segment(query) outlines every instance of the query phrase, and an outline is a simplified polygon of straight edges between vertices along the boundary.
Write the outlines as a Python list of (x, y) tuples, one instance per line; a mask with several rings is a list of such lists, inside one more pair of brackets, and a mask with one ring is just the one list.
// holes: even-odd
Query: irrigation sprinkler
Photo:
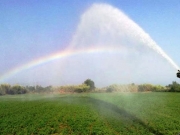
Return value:
[(178, 70), (177, 75), (178, 78), (180, 78), (180, 70)]

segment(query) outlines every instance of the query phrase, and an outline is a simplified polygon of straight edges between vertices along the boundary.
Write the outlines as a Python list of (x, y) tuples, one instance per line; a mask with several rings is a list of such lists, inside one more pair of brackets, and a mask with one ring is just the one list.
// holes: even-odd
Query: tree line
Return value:
[(12, 86), (9, 84), (1, 84), (0, 87), (0, 95), (13, 95), (18, 94), (35, 93), (46, 93), (61, 92), (68, 93), (66, 92), (75, 93), (90, 92), (94, 90), (95, 89), (95, 85), (93, 81), (90, 79), (85, 80), (81, 85), (73, 85), (61, 86), (57, 87), (49, 86), (44, 87), (40, 85), (32, 86), (22, 86), (17, 84)]
[(0, 95), (4, 95), (9, 94), (10, 95), (19, 94), (23, 94), (27, 93), (27, 89), (25, 87), (18, 85), (11, 86), (10, 84), (1, 84), (0, 87)]
[(96, 88), (95, 85), (94, 81), (90, 80), (92, 79), (86, 79), (82, 84), (78, 85), (70, 85), (54, 87), (52, 86), (48, 86), (44, 87), (39, 85), (33, 86), (22, 86), (17, 84), (12, 86), (9, 84), (1, 84), (0, 87), (0, 95), (12, 95), (17, 94), (36, 93), (47, 93), (51, 92), (64, 93), (74, 93), (93, 92), (180, 92), (180, 84), (175, 81), (171, 82), (173, 83), (166, 86), (157, 85), (147, 84), (142, 84), (138, 85), (133, 83), (124, 85), (115, 84), (102, 88)]
[[(109, 92), (180, 92), (180, 84), (175, 81), (173, 81), (172, 84), (170, 84), (166, 86), (157, 85), (147, 84), (141, 84), (137, 85), (133, 83), (131, 84), (123, 85), (119, 85), (115, 84), (108, 86), (104, 88), (104, 91)], [(101, 88), (100, 91), (102, 91)]]

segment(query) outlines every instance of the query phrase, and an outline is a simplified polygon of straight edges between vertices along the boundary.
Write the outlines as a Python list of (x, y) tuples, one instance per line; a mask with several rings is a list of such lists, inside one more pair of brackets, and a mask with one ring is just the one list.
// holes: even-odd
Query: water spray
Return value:
[[(76, 49), (77, 48), (82, 47), (80, 48), (86, 49), (89, 45), (94, 44), (98, 45), (100, 44), (104, 46), (111, 46), (115, 48), (117, 48), (129, 42), (128, 45), (134, 44), (134, 48), (138, 48), (139, 44), (149, 47), (164, 58), (177, 70), (179, 69), (178, 65), (169, 57), (145, 31), (137, 24), (121, 11), (118, 9), (110, 5), (106, 4), (94, 4), (81, 16), (81, 20), (79, 24), (76, 32), (73, 38), (73, 40), (71, 46)], [(127, 48), (130, 49), (130, 47)], [(129, 41), (131, 40), (132, 42)]]

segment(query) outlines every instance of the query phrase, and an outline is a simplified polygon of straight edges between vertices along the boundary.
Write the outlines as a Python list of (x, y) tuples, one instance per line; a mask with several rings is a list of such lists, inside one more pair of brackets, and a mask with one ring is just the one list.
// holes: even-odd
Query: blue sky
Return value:
[(0, 69), (0, 74), (7, 72), (13, 68), (32, 60), (36, 59), (40, 57), (45, 56), (62, 49), (66, 48), (71, 42), (72, 38), (75, 33), (82, 14), (94, 3), (106, 3), (111, 5), (121, 10), (149, 34), (156, 43), (180, 66), (179, 48), (180, 49), (179, 43), (180, 43), (179, 37), (180, 37), (180, 0), (144, 0), (82, 0), (51, 0), (53, 1), (45, 0), (0, 0), (0, 47), (1, 53), (0, 62), (1, 60)]

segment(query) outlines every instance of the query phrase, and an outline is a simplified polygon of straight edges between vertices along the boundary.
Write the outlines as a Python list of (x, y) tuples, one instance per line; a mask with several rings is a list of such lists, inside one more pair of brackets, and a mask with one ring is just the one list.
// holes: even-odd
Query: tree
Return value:
[(19, 85), (15, 85), (11, 87), (10, 94), (23, 94), (27, 93), (27, 91), (25, 87)]
[(0, 95), (2, 95), (9, 94), (10, 92), (11, 86), (8, 84), (1, 84), (0, 87), (0, 92), (1, 90)]
[(5, 95), (6, 93), (6, 91), (0, 87), (0, 95)]
[(157, 92), (163, 92), (167, 91), (164, 86), (159, 85), (155, 85), (154, 84), (153, 89), (152, 91)]
[(88, 79), (84, 81), (84, 85), (85, 84), (91, 88), (88, 90), (94, 90), (95, 89), (95, 85), (93, 81), (90, 79)]
[(168, 87), (171, 89), (168, 91), (173, 92), (180, 92), (180, 84), (175, 81), (173, 81), (172, 84), (171, 83)]

